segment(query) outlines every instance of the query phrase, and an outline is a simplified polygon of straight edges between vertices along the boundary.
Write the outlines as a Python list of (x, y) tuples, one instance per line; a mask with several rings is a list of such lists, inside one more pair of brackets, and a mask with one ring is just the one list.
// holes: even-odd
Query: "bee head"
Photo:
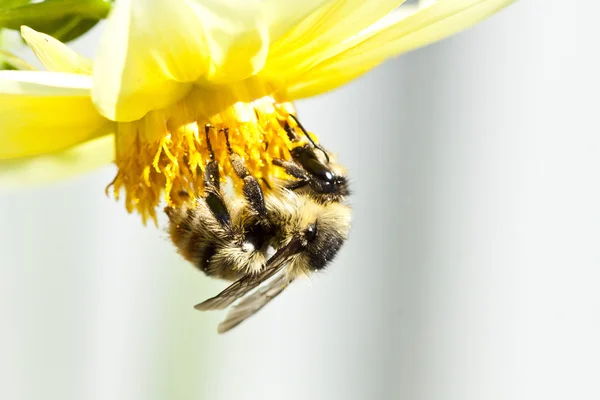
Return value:
[[(315, 149), (307, 145), (292, 149), (291, 153), (294, 160), (302, 166), (310, 178), (308, 184), (315, 194), (331, 201), (338, 201), (342, 198), (349, 195), (348, 182), (343, 168), (334, 163), (324, 159), (320, 152), (315, 151)], [(323, 150), (323, 154), (326, 154)]]

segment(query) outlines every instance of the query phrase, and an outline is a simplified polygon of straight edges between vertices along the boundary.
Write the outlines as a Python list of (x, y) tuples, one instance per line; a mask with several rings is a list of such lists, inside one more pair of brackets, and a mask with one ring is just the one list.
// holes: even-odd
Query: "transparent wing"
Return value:
[(218, 333), (225, 333), (256, 313), (286, 289), (294, 279), (287, 276), (286, 271), (282, 270), (274, 280), (264, 287), (257, 290), (253, 293), (243, 298), (240, 303), (236, 305), (229, 311), (225, 320), (218, 325)]
[(287, 245), (276, 252), (267, 262), (264, 270), (257, 274), (244, 276), (232, 284), (216, 296), (205, 301), (195, 306), (195, 308), (202, 311), (211, 310), (219, 310), (224, 309), (272, 277), (285, 266), (288, 264), (290, 257), (297, 253), (300, 249), (302, 245), (299, 239), (294, 239)]

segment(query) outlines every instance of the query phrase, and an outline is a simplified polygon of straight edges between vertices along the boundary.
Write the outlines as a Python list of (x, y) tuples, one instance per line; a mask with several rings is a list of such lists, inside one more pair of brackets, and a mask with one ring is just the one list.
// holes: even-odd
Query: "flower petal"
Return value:
[(17, 187), (46, 183), (74, 176), (100, 167), (114, 161), (115, 136), (109, 134), (61, 151), (35, 157), (12, 160), (0, 160), (0, 188)]
[(83, 75), (40, 71), (0, 71), (0, 159), (8, 159), (24, 157), (58, 151), (101, 135), (103, 127), (107, 124), (107, 120), (98, 113), (92, 104), (90, 96), (91, 78)]
[(93, 99), (102, 114), (112, 120), (125, 121), (137, 120), (150, 110), (163, 108), (178, 101), (188, 92), (192, 82), (207, 81), (222, 83), (244, 79), (262, 68), (268, 51), (268, 34), (258, 1), (207, 0), (122, 0), (116, 3), (100, 42), (99, 51), (94, 68), (94, 82)]
[(42, 96), (46, 95), (51, 96), (55, 95), (72, 96), (90, 96), (92, 82), (89, 76), (68, 73), (39, 71), (0, 71), (0, 95), (5, 94), (21, 94), (23, 95), (34, 94)]
[(312, 66), (336, 54), (335, 49), (345, 40), (378, 21), (402, 4), (406, 0), (380, 0), (376, 2), (372, 2), (361, 0), (336, 0), (328, 2), (303, 20), (287, 33), (272, 44), (266, 66), (261, 75), (273, 80), (286, 80), (290, 77), (307, 70)]
[(315, 66), (311, 70), (292, 81), (288, 81), (288, 94), (292, 100), (315, 95), (331, 90), (344, 84), (368, 71), (387, 59), (443, 39), (469, 27), (509, 5), (515, 0), (440, 0), (435, 3), (409, 16), (394, 13), (358, 35), (347, 40), (337, 54)]
[(0, 69), (6, 69), (10, 70), (14, 69), (19, 70), (28, 70), (33, 71), (37, 69), (21, 58), (10, 52), (5, 50), (0, 49)]
[(269, 28), (269, 34), (270, 40), (273, 44), (285, 34), (293, 30), (297, 25), (319, 9), (337, 0), (309, 0), (290, 2), (286, 2), (279, 0), (264, 0), (262, 4), (266, 17), (266, 21)]
[(92, 70), (92, 61), (85, 57), (80, 55), (61, 42), (48, 35), (34, 30), (26, 26), (21, 26), (21, 34), (24, 39), (40, 61), (49, 71), (68, 72), (90, 75)]

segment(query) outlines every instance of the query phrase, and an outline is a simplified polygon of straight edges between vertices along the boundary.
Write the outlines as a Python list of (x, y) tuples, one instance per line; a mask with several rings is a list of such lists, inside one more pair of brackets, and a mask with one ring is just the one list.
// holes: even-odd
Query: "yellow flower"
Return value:
[(107, 20), (94, 65), (53, 38), (24, 27), (22, 35), (48, 71), (0, 71), (0, 184), (14, 184), (58, 178), (113, 162), (119, 167), (113, 184), (115, 197), (124, 189), (128, 211), (138, 210), (144, 218), (154, 218), (162, 194), (169, 205), (183, 201), (173, 194), (183, 190), (200, 195), (203, 189), (202, 171), (209, 157), (204, 127), (210, 123), (209, 137), (224, 176), (232, 176), (221, 130), (228, 127), (232, 149), (242, 155), (254, 176), (268, 180), (282, 173), (270, 164), (273, 157), (288, 158), (291, 144), (283, 127), (285, 122), (295, 125), (289, 114), (295, 114), (291, 101), (323, 93), (351, 81), (389, 58), (439, 40), (468, 27), (508, 5), (512, 0), (457, 0), (421, 1), (419, 6), (399, 7), (403, 0), (305, 0), (296, 2), (279, 0), (119, 0)]

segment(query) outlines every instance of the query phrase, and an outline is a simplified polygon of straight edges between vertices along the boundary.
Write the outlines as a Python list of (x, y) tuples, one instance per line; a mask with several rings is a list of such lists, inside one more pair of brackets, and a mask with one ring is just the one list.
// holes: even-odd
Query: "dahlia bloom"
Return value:
[(267, 181), (283, 173), (270, 162), (275, 158), (289, 158), (290, 143), (283, 124), (295, 113), (292, 101), (330, 91), (358, 77), (388, 59), (439, 40), (464, 29), (505, 7), (512, 0), (452, 0), (422, 1), (417, 5), (399, 7), (403, 0), (307, 0), (294, 2), (279, 0), (118, 0), (106, 22), (94, 64), (51, 37), (26, 27), (22, 27), (22, 35), (48, 71), (0, 71), (0, 186), (57, 179), (114, 162), (119, 170), (111, 185), (116, 198), (124, 192), (126, 208), (153, 220), (161, 198), (170, 206), (181, 206), (181, 190), (201, 196), (203, 189), (202, 171), (209, 157), (205, 129), (206, 124), (216, 127), (208, 134), (223, 176), (232, 176), (226, 145), (218, 130), (229, 129), (232, 149), (242, 156), (252, 174)]

